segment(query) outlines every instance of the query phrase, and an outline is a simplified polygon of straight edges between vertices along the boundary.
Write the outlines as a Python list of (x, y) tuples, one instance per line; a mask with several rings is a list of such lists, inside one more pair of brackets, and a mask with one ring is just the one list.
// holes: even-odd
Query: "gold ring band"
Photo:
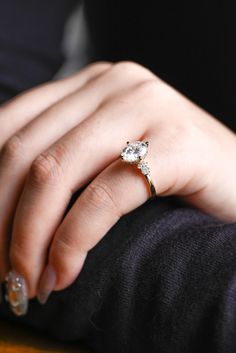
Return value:
[(152, 180), (150, 176), (150, 174), (146, 174), (148, 175), (144, 175), (146, 179), (147, 180), (150, 187), (150, 198), (152, 199), (156, 197), (157, 195), (155, 187)]

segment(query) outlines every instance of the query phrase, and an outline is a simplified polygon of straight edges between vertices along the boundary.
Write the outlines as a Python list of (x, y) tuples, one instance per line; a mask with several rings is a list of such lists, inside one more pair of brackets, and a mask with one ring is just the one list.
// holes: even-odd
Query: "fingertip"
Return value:
[(42, 304), (45, 304), (53, 290), (55, 289), (57, 281), (57, 273), (53, 266), (49, 264), (50, 265), (47, 265), (40, 279), (37, 297), (38, 301)]
[(40, 304), (45, 304), (53, 291), (59, 291), (64, 289), (71, 285), (76, 279), (79, 275), (83, 267), (85, 260), (87, 256), (87, 253), (84, 253), (77, 256), (76, 261), (73, 266), (69, 265), (73, 263), (70, 260), (70, 264), (62, 261), (60, 261), (60, 267), (57, 262), (56, 264), (51, 263), (47, 265), (42, 274), (39, 282), (37, 294), (37, 298)]

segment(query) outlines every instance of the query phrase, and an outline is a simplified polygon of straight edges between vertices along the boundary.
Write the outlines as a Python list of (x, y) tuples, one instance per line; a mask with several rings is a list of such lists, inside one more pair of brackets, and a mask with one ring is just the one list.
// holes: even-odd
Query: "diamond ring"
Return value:
[(135, 141), (133, 142), (127, 142), (127, 146), (123, 149), (120, 155), (122, 161), (123, 161), (130, 164), (135, 164), (145, 177), (149, 185), (150, 189), (150, 198), (153, 199), (157, 194), (152, 180), (150, 174), (150, 168), (147, 162), (145, 161), (144, 160), (148, 152), (148, 145), (149, 145), (148, 141), (144, 142), (145, 141)]

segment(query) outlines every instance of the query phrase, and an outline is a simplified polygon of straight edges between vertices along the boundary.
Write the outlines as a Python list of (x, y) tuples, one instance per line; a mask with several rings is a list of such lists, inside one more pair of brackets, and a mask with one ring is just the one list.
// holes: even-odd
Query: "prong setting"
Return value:
[(146, 157), (148, 150), (148, 146), (147, 142), (141, 141), (137, 141), (131, 142), (127, 141), (127, 145), (122, 151), (120, 157), (121, 155), (122, 160), (126, 161), (128, 163), (132, 163), (130, 164), (137, 163), (138, 163)]

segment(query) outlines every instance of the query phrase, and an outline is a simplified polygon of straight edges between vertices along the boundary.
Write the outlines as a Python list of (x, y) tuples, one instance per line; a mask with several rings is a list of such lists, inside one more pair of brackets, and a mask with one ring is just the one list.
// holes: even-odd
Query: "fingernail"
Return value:
[(54, 289), (56, 285), (57, 280), (57, 276), (55, 271), (53, 267), (50, 265), (48, 265), (44, 271), (41, 278), (39, 285), (38, 295), (37, 296), (38, 300), (41, 304), (45, 304), (49, 297), (51, 293)]
[(15, 315), (20, 316), (24, 315), (27, 313), (28, 305), (28, 295), (27, 286), (24, 278), (16, 272), (14, 271), (10, 271), (7, 275), (5, 279), (6, 283), (6, 299), (9, 303), (10, 307), (12, 311)]

